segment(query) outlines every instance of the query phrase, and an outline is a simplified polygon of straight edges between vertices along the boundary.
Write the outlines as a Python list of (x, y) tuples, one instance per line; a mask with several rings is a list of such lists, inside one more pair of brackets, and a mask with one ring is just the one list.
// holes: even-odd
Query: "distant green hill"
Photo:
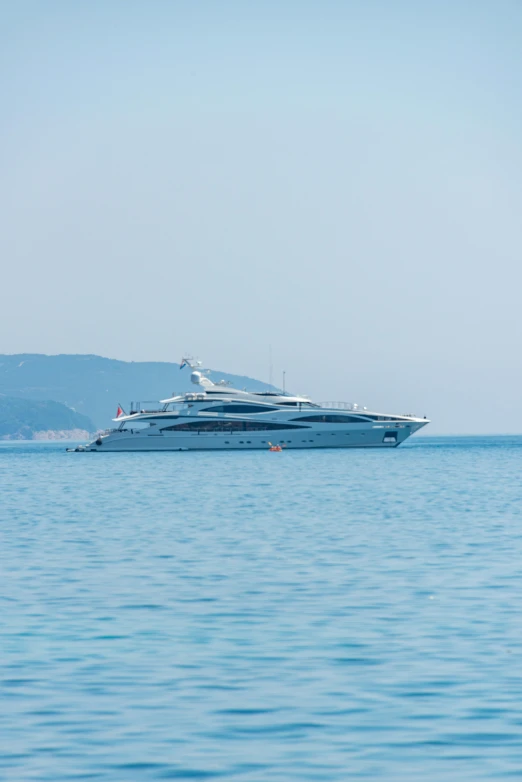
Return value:
[(0, 395), (0, 439), (10, 438), (19, 439), (32, 439), (35, 434), (49, 431), (60, 432), (70, 432), (74, 430), (82, 430), (91, 433), (96, 429), (93, 423), (87, 416), (78, 413), (59, 402), (51, 401), (34, 401)]
[[(54, 400), (90, 417), (97, 428), (109, 427), (119, 402), (125, 408), (130, 400), (143, 402), (162, 399), (175, 392), (183, 392), (191, 389), (189, 368), (179, 371), (179, 364), (158, 362), (127, 362), (90, 355), (62, 355), (50, 356), (39, 354), (0, 355), (0, 392), (8, 396), (34, 400)], [(237, 388), (247, 387), (252, 390), (269, 389), (268, 385), (250, 378), (213, 371), (212, 380), (229, 380)]]

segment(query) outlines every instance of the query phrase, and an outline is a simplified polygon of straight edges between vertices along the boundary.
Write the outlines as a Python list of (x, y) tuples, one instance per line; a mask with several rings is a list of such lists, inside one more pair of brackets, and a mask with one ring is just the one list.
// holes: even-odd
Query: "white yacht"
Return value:
[(426, 425), (429, 421), (411, 414), (395, 415), (373, 412), (349, 403), (314, 403), (308, 397), (292, 395), (281, 391), (250, 392), (233, 388), (224, 382), (213, 383), (199, 362), (183, 358), (180, 368), (186, 365), (192, 370), (191, 381), (198, 390), (161, 400), (154, 409), (145, 409), (139, 404), (127, 414), (118, 407), (117, 427), (100, 434), (92, 443), (70, 450), (81, 451), (152, 451), (225, 450), (317, 448), (378, 447), (392, 448), (401, 444), (412, 434)]

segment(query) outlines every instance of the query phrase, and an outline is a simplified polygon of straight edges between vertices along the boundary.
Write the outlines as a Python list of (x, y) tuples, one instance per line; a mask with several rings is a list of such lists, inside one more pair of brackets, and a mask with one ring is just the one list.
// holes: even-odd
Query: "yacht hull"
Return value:
[(351, 431), (336, 429), (316, 431), (312, 429), (284, 432), (244, 432), (238, 433), (204, 432), (152, 434), (137, 432), (112, 432), (81, 448), (86, 451), (112, 452), (141, 451), (244, 450), (269, 450), (270, 444), (279, 445), (286, 449), (331, 448), (394, 448), (406, 440), (409, 436), (422, 427), (425, 423), (414, 423), (397, 427), (350, 427)]

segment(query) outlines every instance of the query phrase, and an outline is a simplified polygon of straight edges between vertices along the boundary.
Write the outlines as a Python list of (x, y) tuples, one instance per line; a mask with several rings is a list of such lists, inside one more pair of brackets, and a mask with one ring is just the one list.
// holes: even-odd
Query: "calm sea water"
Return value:
[(310, 780), (497, 780), (522, 777), (522, 437), (418, 438), (396, 450), (304, 451), (276, 453), (66, 454), (63, 444), (4, 443), (0, 447), (0, 779), (10, 780), (275, 780), (283, 782)]

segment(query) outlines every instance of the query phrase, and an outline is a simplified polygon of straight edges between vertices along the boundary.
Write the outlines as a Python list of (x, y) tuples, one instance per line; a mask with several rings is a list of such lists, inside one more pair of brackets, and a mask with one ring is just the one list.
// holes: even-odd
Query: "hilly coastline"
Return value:
[(65, 405), (55, 401), (34, 401), (0, 395), (0, 439), (4, 440), (37, 439), (41, 440), (56, 439), (79, 439), (87, 437), (94, 432), (95, 428), (93, 421), (87, 416), (76, 412)]
[[(84, 416), (90, 421), (91, 431), (111, 426), (119, 402), (126, 408), (130, 400), (143, 402), (160, 400), (174, 393), (182, 393), (194, 388), (190, 382), (190, 370), (180, 371), (178, 363), (158, 362), (128, 362), (91, 355), (58, 355), (28, 354), (0, 355), (0, 395), (21, 400), (42, 402), (53, 399), (72, 414)], [(270, 389), (269, 385), (251, 378), (216, 371), (212, 371), (212, 379), (230, 381), (235, 387), (256, 390)], [(50, 423), (43, 429), (60, 431), (64, 428), (49, 408), (39, 420), (39, 424)], [(81, 426), (71, 425), (70, 429), (87, 429), (87, 423)]]

